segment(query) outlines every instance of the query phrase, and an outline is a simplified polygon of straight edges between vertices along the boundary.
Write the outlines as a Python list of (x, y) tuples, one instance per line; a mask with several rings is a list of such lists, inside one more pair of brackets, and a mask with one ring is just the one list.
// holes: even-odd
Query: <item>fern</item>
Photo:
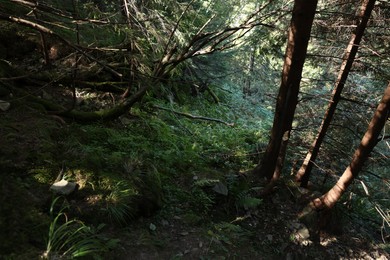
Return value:
[(256, 189), (257, 188), (249, 188), (251, 189), (244, 190), (239, 193), (236, 197), (235, 204), (237, 209), (239, 208), (243, 208), (246, 210), (250, 209), (255, 208), (262, 204), (262, 199), (256, 198), (251, 196), (250, 192)]
[(196, 181), (195, 181), (193, 185), (196, 187), (209, 187), (213, 186), (221, 181), (217, 180), (219, 179), (201, 179)]

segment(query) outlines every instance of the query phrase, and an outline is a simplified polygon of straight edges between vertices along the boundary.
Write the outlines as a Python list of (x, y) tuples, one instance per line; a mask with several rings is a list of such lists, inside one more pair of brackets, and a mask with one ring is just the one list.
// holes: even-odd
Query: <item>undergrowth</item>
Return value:
[[(24, 126), (10, 123), (8, 136), (14, 137), (3, 140), (15, 143), (7, 148), (10, 152), (24, 156), (14, 156), (22, 166), (14, 169), (12, 165), (18, 163), (4, 157), (11, 172), (18, 176), (17, 169), (26, 168), (27, 175), (14, 179), (15, 184), (22, 193), (31, 188), (39, 195), (32, 207), (37, 207), (36, 221), (46, 223), (37, 230), (27, 233), (23, 239), (25, 243), (33, 237), (43, 238), (34, 246), (43, 251), (45, 246), (43, 242), (45, 235), (42, 231), (47, 224), (50, 231), (45, 254), (49, 259), (60, 254), (73, 255), (77, 254), (77, 247), (83, 247), (84, 238), (93, 238), (91, 246), (96, 234), (104, 224), (122, 227), (128, 225), (139, 216), (150, 217), (160, 211), (159, 215), (168, 218), (179, 215), (191, 223), (197, 223), (216, 210), (216, 206), (221, 207), (227, 214), (234, 214), (241, 209), (253, 207), (262, 203), (251, 197), (251, 186), (239, 175), (256, 164), (257, 144), (266, 140), (264, 124), (262, 109), (250, 108), (249, 102), (246, 108), (226, 106), (228, 96), (224, 96), (219, 104), (205, 102), (201, 97), (187, 100), (185, 105), (149, 98), (147, 102), (116, 121), (108, 124), (97, 124), (82, 125), (74, 123), (63, 125), (52, 123), (52, 117), (43, 117), (39, 112), (31, 114), (29, 118), (40, 117), (41, 120), (33, 121), (35, 132), (27, 132), (22, 138), (18, 132)], [(54, 216), (50, 206), (52, 196), (47, 190), (57, 177), (60, 171), (64, 171), (67, 180), (79, 183), (79, 190), (68, 201), (68, 206)], [(221, 120), (235, 124), (231, 126), (205, 120), (194, 120), (183, 117), (169, 110), (178, 111)], [(251, 111), (251, 123), (243, 123), (246, 115), (243, 110)], [(18, 218), (20, 227), (29, 225), (22, 222), (31, 220), (24, 218)], [(34, 147), (25, 149), (25, 143), (34, 142)], [(154, 109), (154, 104), (169, 109), (167, 110)], [(13, 255), (14, 250), (9, 248), (6, 254)], [(39, 130), (39, 137), (33, 134)], [(3, 204), (2, 209), (10, 208)], [(2, 119), (12, 121), (11, 117)], [(51, 225), (47, 222), (51, 216)], [(242, 105), (246, 100), (239, 100)], [(45, 128), (49, 121), (50, 128)]]
[(55, 259), (71, 259), (79, 257), (84, 257), (90, 255), (100, 256), (104, 253), (115, 247), (118, 240), (107, 238), (99, 234), (104, 226), (103, 223), (97, 227), (88, 226), (82, 222), (75, 219), (68, 219), (68, 218), (65, 212), (66, 206), (61, 205), (58, 212), (55, 211), (55, 207), (60, 198), (59, 196), (52, 201), (50, 213), (52, 219), (49, 228), (46, 250), (43, 255), (43, 258), (48, 260)]

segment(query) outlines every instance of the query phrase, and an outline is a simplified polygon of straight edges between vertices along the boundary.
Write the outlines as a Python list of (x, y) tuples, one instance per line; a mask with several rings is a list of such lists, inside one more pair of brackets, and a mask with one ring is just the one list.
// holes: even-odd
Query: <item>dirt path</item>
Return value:
[(366, 231), (353, 229), (353, 223), (346, 224), (343, 229), (343, 233), (337, 236), (325, 233), (321, 233), (321, 240), (319, 244), (312, 241), (305, 226), (297, 221), (298, 206), (291, 202), (287, 203), (284, 197), (276, 194), (274, 198), (265, 201), (258, 209), (245, 212), (235, 217), (227, 215), (222, 220), (220, 216), (213, 215), (197, 223), (190, 223), (184, 214), (167, 219), (159, 215), (149, 219), (141, 219), (121, 232), (122, 240), (121, 246), (114, 253), (116, 259), (383, 259), (390, 259), (389, 254), (378, 246), (369, 242)]

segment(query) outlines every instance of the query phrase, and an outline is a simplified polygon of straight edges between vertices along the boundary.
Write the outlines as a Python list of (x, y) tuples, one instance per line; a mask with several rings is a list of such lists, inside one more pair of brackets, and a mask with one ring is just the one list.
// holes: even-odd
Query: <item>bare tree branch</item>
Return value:
[(198, 120), (202, 120), (211, 121), (224, 124), (228, 126), (233, 127), (234, 125), (234, 123), (229, 123), (219, 119), (211, 118), (202, 116), (198, 116), (187, 113), (177, 111), (162, 107), (155, 105), (153, 107), (158, 109), (171, 112), (175, 114), (183, 116), (191, 119)]
[(123, 75), (100, 61), (81, 49), (81, 48), (75, 45), (48, 28), (41, 25), (22, 18), (16, 17), (0, 12), (0, 19), (18, 23), (19, 24), (29, 27), (38, 31), (42, 33), (48, 34), (54, 36), (62, 42), (88, 58), (95, 61), (96, 62), (106, 70), (118, 77), (122, 79)]

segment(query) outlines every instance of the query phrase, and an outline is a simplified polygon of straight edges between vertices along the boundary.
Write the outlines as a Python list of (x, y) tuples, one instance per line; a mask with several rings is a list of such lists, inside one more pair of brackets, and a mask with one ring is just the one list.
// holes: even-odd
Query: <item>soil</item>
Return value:
[[(345, 215), (335, 220), (340, 228), (335, 232), (321, 232), (319, 241), (315, 241), (306, 226), (299, 222), (298, 216), (303, 207), (282, 182), (257, 208), (245, 209), (224, 208), (223, 203), (213, 205), (213, 210), (205, 215), (188, 211), (187, 207), (164, 204), (161, 209), (149, 217), (140, 217), (127, 226), (110, 225), (104, 229), (104, 235), (109, 238), (119, 239), (118, 245), (103, 257), (110, 259), (383, 259), (390, 259), (389, 246), (383, 241), (379, 230), (371, 229), (355, 218)], [(30, 103), (18, 103), (14, 97), (5, 97), (14, 101), (10, 110), (0, 113), (0, 166), (1, 172), (0, 181), (0, 227), (2, 231), (0, 237), (1, 251), (0, 259), (35, 259), (43, 253), (44, 237), (47, 232), (49, 220), (48, 212), (51, 195), (49, 191), (50, 184), (35, 178), (30, 169), (39, 169), (39, 163), (45, 162), (53, 169), (59, 169), (64, 159), (60, 151), (61, 145), (56, 137), (69, 122), (49, 114), (41, 106)], [(71, 104), (71, 93), (64, 94), (56, 88), (46, 88), (43, 94), (48, 98), (56, 96), (56, 100), (66, 100)], [(54, 180), (58, 172), (52, 170), (47, 178)], [(102, 94), (101, 99), (108, 99)]]
[[(128, 228), (123, 238), (124, 242), (115, 254), (115, 259), (390, 259), (390, 254), (369, 239), (367, 231), (362, 228), (353, 230), (353, 223), (346, 223), (341, 234), (336, 236), (322, 231), (319, 243), (314, 242), (305, 233), (305, 226), (299, 222), (297, 218), (300, 207), (275, 193), (273, 199), (268, 199), (255, 210), (222, 219), (213, 215), (196, 225), (188, 224), (182, 216), (176, 216), (168, 220), (158, 216), (147, 219), (141, 219)], [(157, 227), (153, 232), (150, 227), (152, 223)]]
[[(106, 236), (120, 240), (116, 248), (106, 254), (107, 259), (390, 259), (389, 253), (382, 249), (385, 245), (381, 240), (378, 230), (367, 229), (354, 220), (348, 221), (349, 216), (342, 216), (341, 231), (338, 235), (322, 232), (319, 241), (313, 241), (306, 227), (297, 219), (303, 205), (297, 203), (293, 195), (287, 191), (283, 183), (256, 208), (245, 210), (228, 209), (216, 204), (210, 214), (204, 215), (186, 212), (180, 206), (164, 205), (162, 209), (150, 217), (141, 217), (124, 227), (108, 226), (104, 231)], [(46, 144), (44, 138), (48, 135), (52, 135), (64, 126), (63, 122), (38, 110), (21, 106), (0, 114), (0, 140), (2, 144), (2, 183), (1, 188), (2, 198), (14, 201), (15, 208), (8, 216), (9, 209), (1, 208), (2, 220), (16, 217), (31, 212), (32, 206), (41, 210), (35, 213), (36, 219), (31, 221), (37, 226), (47, 224), (48, 217), (41, 217), (48, 208), (47, 202), (50, 198), (49, 185), (29, 180), (28, 168), (34, 166), (34, 161), (42, 161), (42, 156), (52, 160), (60, 159), (54, 155), (36, 154), (35, 151), (41, 151), (47, 146), (51, 148), (58, 144), (52, 143)], [(20, 255), (14, 251), (20, 247), (15, 247), (11, 259), (28, 259), (43, 253), (34, 245), (42, 245), (42, 239), (31, 240), (31, 236), (41, 236), (47, 232), (41, 229), (34, 229), (31, 234), (27, 234), (21, 238), (8, 230), (2, 233), (2, 239), (12, 241), (11, 247), (19, 242), (24, 245), (20, 248), (31, 251)], [(13, 169), (12, 179), (18, 174), (16, 183), (3, 175), (7, 169)], [(25, 227), (18, 227), (16, 222), (13, 228), (19, 232), (25, 232)], [(19, 187), (21, 183), (29, 189)], [(11, 185), (5, 185), (4, 180)]]

